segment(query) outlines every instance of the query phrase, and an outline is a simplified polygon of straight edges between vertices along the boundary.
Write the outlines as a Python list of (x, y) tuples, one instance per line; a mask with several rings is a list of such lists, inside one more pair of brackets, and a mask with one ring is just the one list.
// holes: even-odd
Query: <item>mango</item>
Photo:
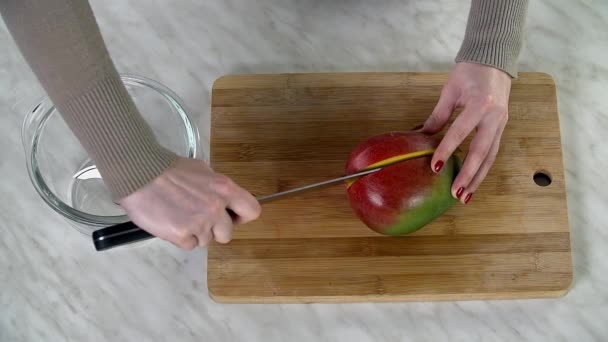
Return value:
[(439, 138), (416, 132), (389, 132), (368, 138), (353, 149), (346, 165), (346, 174), (351, 174), (398, 160), (403, 160), (385, 167), (381, 170), (347, 183), (347, 192), (349, 203), (355, 214), (367, 227), (381, 234), (388, 235), (403, 235), (415, 232), (441, 216), (458, 201), (451, 195), (451, 186), (463, 162), (454, 154), (445, 163), (441, 171), (437, 174), (431, 170), (431, 160), (433, 152), (439, 144)]

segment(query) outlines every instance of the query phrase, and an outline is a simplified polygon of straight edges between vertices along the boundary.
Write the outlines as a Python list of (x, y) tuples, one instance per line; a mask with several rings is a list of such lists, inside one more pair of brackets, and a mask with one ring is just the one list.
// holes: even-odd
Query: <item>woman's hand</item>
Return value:
[(463, 107), (461, 114), (457, 117), (445, 135), (433, 156), (431, 164), (431, 168), (436, 172), (440, 171), (445, 162), (475, 128), (475, 136), (471, 142), (464, 164), (452, 187), (453, 196), (460, 199), (462, 203), (468, 203), (472, 196), (487, 174), (493, 163), (498, 152), (501, 136), (508, 119), (508, 102), (511, 85), (511, 77), (506, 73), (498, 69), (485, 65), (461, 62), (455, 66), (442, 90), (440, 98), (434, 110), (419, 131), (430, 134), (434, 134), (442, 130), (457, 107)]
[[(173, 166), (148, 185), (119, 201), (133, 222), (143, 229), (160, 238), (171, 242), (181, 248), (190, 250), (198, 246), (205, 247), (214, 239), (221, 244), (231, 241), (233, 225), (252, 221), (259, 216), (261, 209), (256, 199), (247, 191), (241, 188), (226, 176), (216, 173), (202, 161), (180, 157)], [(226, 209), (232, 210), (232, 217)]]

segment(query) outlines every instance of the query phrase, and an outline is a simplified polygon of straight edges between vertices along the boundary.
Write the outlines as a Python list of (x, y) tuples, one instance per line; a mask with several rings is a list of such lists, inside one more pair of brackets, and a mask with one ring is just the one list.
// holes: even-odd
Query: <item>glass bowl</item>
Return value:
[[(22, 128), (22, 142), (25, 149), (27, 168), (31, 182), (40, 196), (52, 209), (63, 217), (75, 228), (82, 233), (89, 236), (97, 229), (129, 221), (123, 208), (113, 202), (110, 194), (93, 162), (48, 98), (45, 97), (35, 103), (27, 112)], [(138, 109), (155, 134), (160, 144), (179, 155), (190, 158), (200, 158), (199, 133), (195, 124), (178, 97), (171, 90), (155, 81), (140, 76), (121, 74), (121, 78)]]

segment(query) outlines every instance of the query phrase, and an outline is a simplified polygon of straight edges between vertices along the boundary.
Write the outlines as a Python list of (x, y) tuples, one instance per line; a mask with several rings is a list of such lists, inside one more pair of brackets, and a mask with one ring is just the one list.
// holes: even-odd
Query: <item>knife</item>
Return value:
[[(140, 228), (131, 221), (100, 229), (93, 232), (92, 237), (94, 245), (97, 251), (101, 251), (120, 246), (154, 238), (155, 236)], [(276, 193), (268, 195), (255, 197), (259, 203), (267, 203), (287, 196), (306, 191), (343, 182), (368, 175), (379, 171), (388, 166), (407, 160), (431, 154), (434, 150), (425, 150), (398, 157), (386, 162), (375, 164), (362, 171), (352, 174), (339, 177)], [(229, 209), (226, 210), (234, 217), (236, 215)]]
[[(127, 244), (129, 244), (145, 240), (156, 237), (141, 228), (131, 221), (93, 231), (92, 237), (96, 250), (101, 251)], [(306, 191), (343, 182), (352, 179), (364, 176), (381, 170), (384, 166), (375, 168), (344, 176), (280, 192), (269, 195), (255, 197), (259, 203), (267, 203), (287, 196)], [(234, 216), (233, 212), (230, 216)]]

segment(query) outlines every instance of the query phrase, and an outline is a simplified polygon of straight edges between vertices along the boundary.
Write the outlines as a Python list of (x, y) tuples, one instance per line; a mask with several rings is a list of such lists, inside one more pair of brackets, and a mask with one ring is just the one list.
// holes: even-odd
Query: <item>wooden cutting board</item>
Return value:
[[(338, 185), (263, 205), (263, 213), (257, 221), (237, 228), (231, 244), (210, 246), (208, 256), (208, 285), (210, 297), (219, 302), (256, 303), (452, 300), (552, 297), (565, 294), (572, 281), (571, 250), (555, 84), (551, 77), (542, 73), (523, 73), (513, 84), (509, 107), (510, 120), (503, 135), (501, 149), (491, 171), (469, 205), (457, 204), (441, 217), (412, 235), (397, 237), (379, 235), (366, 227), (354, 215), (348, 203), (344, 186)], [(447, 73), (336, 73), (326, 74), (228, 75), (215, 81), (212, 96), (211, 163), (214, 169), (231, 177), (239, 184), (256, 195), (265, 195), (342, 175), (350, 150), (369, 136), (395, 130), (408, 130), (424, 121), (435, 106)], [(551, 185), (539, 187), (533, 177), (538, 171), (550, 176)], [(470, 137), (462, 147), (466, 153)]]

